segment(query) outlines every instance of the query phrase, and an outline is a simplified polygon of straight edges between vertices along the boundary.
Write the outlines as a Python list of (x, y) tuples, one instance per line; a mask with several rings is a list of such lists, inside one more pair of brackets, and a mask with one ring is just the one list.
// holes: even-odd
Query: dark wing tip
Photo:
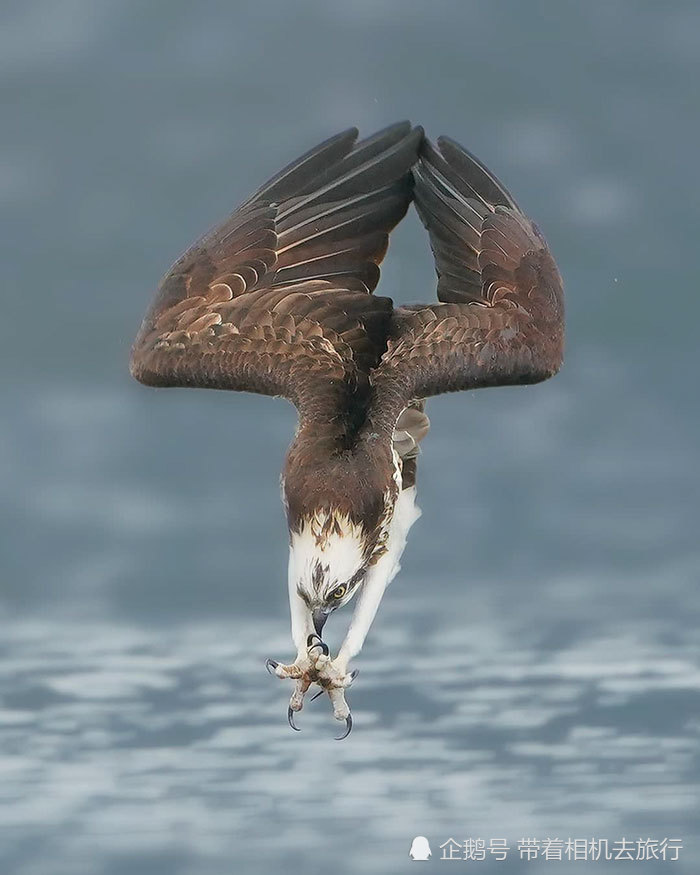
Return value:
[(328, 147), (340, 143), (346, 144), (355, 142), (359, 134), (359, 129), (355, 126), (351, 126), (332, 135), (309, 149), (293, 162), (300, 161), (310, 154), (315, 152), (324, 150)]
[(423, 128), (419, 126), (413, 126), (409, 120), (405, 120), (391, 124), (383, 128), (366, 138), (357, 142), (355, 150), (366, 150), (370, 147), (375, 147), (376, 152), (385, 151), (398, 147), (405, 148), (408, 144), (415, 145), (415, 160), (418, 160), (419, 145), (424, 135)]
[(386, 138), (400, 139), (407, 135), (411, 130), (412, 126), (410, 121), (406, 120), (402, 120), (388, 125), (376, 132), (367, 139), (377, 140)]
[(289, 196), (305, 181), (322, 171), (328, 164), (343, 158), (352, 150), (356, 143), (360, 131), (355, 127), (351, 127), (330, 137), (313, 147), (285, 166), (252, 194), (245, 203), (264, 199), (269, 202), (276, 202)]
[(424, 128), (420, 125), (418, 125), (413, 127), (408, 135), (412, 143), (415, 143), (416, 149), (416, 155), (415, 157), (416, 163), (419, 159), (422, 146), (425, 141), (425, 135)]
[(473, 192), (493, 205), (502, 205), (520, 211), (515, 199), (501, 181), (472, 153), (450, 137), (442, 135), (437, 138), (437, 146), (425, 137), (420, 150), (420, 160), (444, 173), (446, 170), (455, 175)]
[(315, 152), (324, 150), (329, 147), (341, 143), (349, 147), (356, 143), (359, 136), (359, 129), (355, 126), (351, 126), (326, 139), (315, 147), (307, 151), (307, 155)]
[(390, 124), (371, 135), (370, 139), (380, 139), (386, 137), (392, 137), (395, 139), (401, 139), (420, 126), (413, 126), (410, 120), (404, 119)]

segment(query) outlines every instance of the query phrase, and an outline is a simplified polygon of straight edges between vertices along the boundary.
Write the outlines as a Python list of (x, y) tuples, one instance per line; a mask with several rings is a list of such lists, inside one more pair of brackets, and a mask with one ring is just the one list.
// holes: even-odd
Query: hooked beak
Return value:
[(328, 616), (327, 612), (320, 608), (318, 608), (312, 611), (312, 618), (315, 631), (318, 636), (321, 636), (322, 631)]

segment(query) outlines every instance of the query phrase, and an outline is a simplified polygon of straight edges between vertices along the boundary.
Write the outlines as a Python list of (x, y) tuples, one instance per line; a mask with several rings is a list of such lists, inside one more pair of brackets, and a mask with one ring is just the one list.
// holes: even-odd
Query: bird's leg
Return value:
[(292, 635), (297, 648), (297, 656), (293, 664), (285, 665), (269, 659), (266, 664), (269, 671), (279, 677), (297, 680), (289, 703), (288, 718), (291, 728), (296, 729), (294, 714), (302, 709), (305, 695), (312, 683), (317, 683), (330, 699), (335, 719), (346, 722), (346, 730), (339, 738), (345, 738), (352, 728), (352, 717), (345, 696), (345, 690), (353, 683), (358, 671), (348, 672), (347, 667), (349, 662), (360, 650), (373, 621), (389, 580), (393, 577), (395, 558), (389, 564), (383, 561), (383, 556), (371, 570), (362, 586), (348, 632), (336, 658), (331, 659), (328, 647), (314, 630), (312, 614), (305, 602), (297, 595), (295, 587), (290, 586), (290, 603), (292, 622)]
[(310, 652), (321, 645), (320, 651), (315, 658), (315, 665), (310, 677), (322, 688), (313, 698), (315, 698), (325, 692), (329, 695), (333, 709), (333, 715), (337, 720), (346, 722), (346, 729), (336, 740), (342, 740), (349, 734), (352, 728), (352, 718), (350, 710), (345, 698), (345, 689), (350, 686), (357, 674), (357, 670), (349, 674), (339, 671), (330, 655), (328, 648), (317, 636), (310, 636), (310, 641), (315, 637), (317, 641), (311, 644)]
[(357, 670), (347, 672), (348, 662), (358, 654), (375, 616), (388, 582), (393, 575), (389, 575), (387, 566), (381, 568), (381, 558), (363, 584), (346, 637), (335, 659), (331, 659), (329, 652), (319, 653), (316, 657), (314, 669), (312, 676), (322, 689), (318, 695), (325, 691), (330, 699), (335, 719), (346, 722), (346, 730), (338, 739), (346, 738), (352, 727), (352, 716), (345, 697), (345, 692), (358, 674)]
[(337, 655), (333, 662), (337, 670), (345, 675), (349, 661), (360, 652), (377, 612), (387, 586), (391, 578), (386, 573), (387, 569), (381, 567), (382, 559), (380, 559), (370, 572), (362, 585), (348, 631)]
[(290, 580), (289, 590), (292, 636), (294, 642), (297, 648), (297, 656), (292, 664), (283, 664), (271, 659), (266, 660), (266, 667), (269, 673), (281, 678), (286, 678), (296, 680), (295, 688), (290, 699), (288, 710), (288, 718), (291, 726), (295, 729), (293, 714), (301, 710), (303, 706), (304, 697), (313, 680), (310, 674), (314, 666), (315, 654), (310, 649), (310, 635), (315, 634), (311, 612), (306, 604), (296, 592), (296, 588)]
[[(344, 666), (340, 665), (337, 658), (331, 659), (329, 651), (326, 645), (320, 642), (325, 649), (314, 656), (314, 666), (311, 674), (315, 682), (324, 690), (328, 691), (332, 689), (345, 689), (351, 685), (358, 673), (357, 671), (347, 673)], [(341, 717), (337, 719), (345, 719)]]
[(346, 737), (352, 727), (352, 718), (345, 697), (345, 692), (357, 675), (356, 671), (348, 672), (348, 664), (360, 651), (374, 619), (387, 586), (399, 570), (399, 560), (405, 546), (408, 530), (421, 513), (415, 505), (415, 487), (410, 487), (400, 492), (388, 537), (386, 551), (370, 569), (361, 587), (351, 622), (345, 638), (335, 659), (331, 659), (328, 647), (315, 631), (312, 613), (297, 593), (294, 575), (289, 575), (289, 591), (292, 620), (292, 635), (298, 650), (294, 665), (286, 666), (268, 660), (268, 670), (272, 669), (279, 677), (290, 677), (298, 681), (289, 706), (290, 723), (294, 729), (293, 713), (301, 709), (305, 694), (311, 683), (317, 683), (330, 698), (335, 719), (346, 721), (347, 729), (341, 738)]
[(357, 672), (341, 677), (333, 667), (330, 659), (328, 645), (314, 632), (308, 635), (303, 651), (301, 647), (294, 664), (283, 665), (269, 658), (266, 662), (267, 671), (281, 678), (290, 678), (296, 681), (294, 690), (291, 696), (288, 708), (288, 721), (292, 729), (299, 731), (293, 715), (302, 709), (305, 695), (312, 683), (318, 683), (322, 688), (320, 692), (327, 691), (332, 701), (335, 719), (346, 721), (346, 732), (338, 738), (345, 738), (353, 725), (349, 709), (344, 698), (344, 689), (352, 683)]
[(344, 688), (350, 685), (356, 673), (343, 677), (333, 668), (329, 653), (329, 648), (315, 631), (312, 614), (304, 600), (298, 594), (294, 582), (290, 581), (289, 590), (292, 636), (297, 649), (296, 659), (290, 664), (283, 664), (271, 659), (266, 660), (266, 667), (269, 673), (284, 679), (291, 679), (296, 681), (288, 706), (288, 720), (292, 728), (297, 730), (293, 715), (302, 709), (306, 693), (313, 682), (318, 684), (331, 695), (335, 719), (346, 721), (347, 726), (351, 727), (352, 723), (348, 707), (344, 699)]
[(345, 676), (350, 660), (360, 653), (387, 587), (394, 578), (400, 569), (400, 559), (404, 551), (409, 530), (420, 515), (420, 509), (415, 505), (416, 491), (414, 486), (402, 490), (398, 498), (387, 541), (387, 550), (369, 570), (358, 596), (351, 622), (338, 654), (333, 662), (338, 671)]

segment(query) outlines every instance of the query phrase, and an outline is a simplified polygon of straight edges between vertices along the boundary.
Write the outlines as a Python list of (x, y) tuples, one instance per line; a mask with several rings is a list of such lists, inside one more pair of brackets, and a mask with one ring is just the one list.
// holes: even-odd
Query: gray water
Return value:
[[(2, 276), (1, 458), (0, 871), (14, 875), (221, 875), (225, 873), (405, 872), (414, 835), (429, 837), (435, 869), (445, 840), (508, 838), (507, 862), (464, 863), (479, 872), (558, 873), (575, 864), (518, 859), (520, 838), (681, 839), (679, 861), (636, 863), (646, 872), (696, 872), (700, 861), (700, 648), (697, 341), (698, 306), (700, 8), (694, 3), (399, 2), (140, 3), (130, 0), (3, 3), (0, 25)], [(264, 674), (264, 658), (289, 659), (285, 530), (276, 481), (295, 416), (283, 401), (218, 393), (146, 390), (127, 377), (128, 349), (158, 277), (182, 249), (286, 161), (335, 130), (357, 123), (366, 134), (402, 116), (462, 141), (491, 165), (545, 231), (567, 282), (568, 354), (563, 373), (547, 384), (436, 399), (428, 405), (433, 425), (419, 468), (420, 519), (357, 666), (362, 672), (349, 695), (357, 728), (341, 745), (324, 699), (303, 709), (300, 735), (286, 727), (287, 685)], [(430, 299), (435, 286), (427, 242), (414, 214), (395, 233), (380, 288), (398, 300)], [(622, 872), (624, 862), (575, 863), (590, 872)], [(329, 621), (329, 640), (337, 647), (348, 616)]]

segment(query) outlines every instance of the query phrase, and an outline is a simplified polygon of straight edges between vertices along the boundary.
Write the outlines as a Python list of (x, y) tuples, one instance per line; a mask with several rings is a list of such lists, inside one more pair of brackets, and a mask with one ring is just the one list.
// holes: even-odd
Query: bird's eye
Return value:
[(337, 599), (341, 599), (345, 594), (348, 588), (344, 585), (339, 585), (332, 593), (332, 598)]

